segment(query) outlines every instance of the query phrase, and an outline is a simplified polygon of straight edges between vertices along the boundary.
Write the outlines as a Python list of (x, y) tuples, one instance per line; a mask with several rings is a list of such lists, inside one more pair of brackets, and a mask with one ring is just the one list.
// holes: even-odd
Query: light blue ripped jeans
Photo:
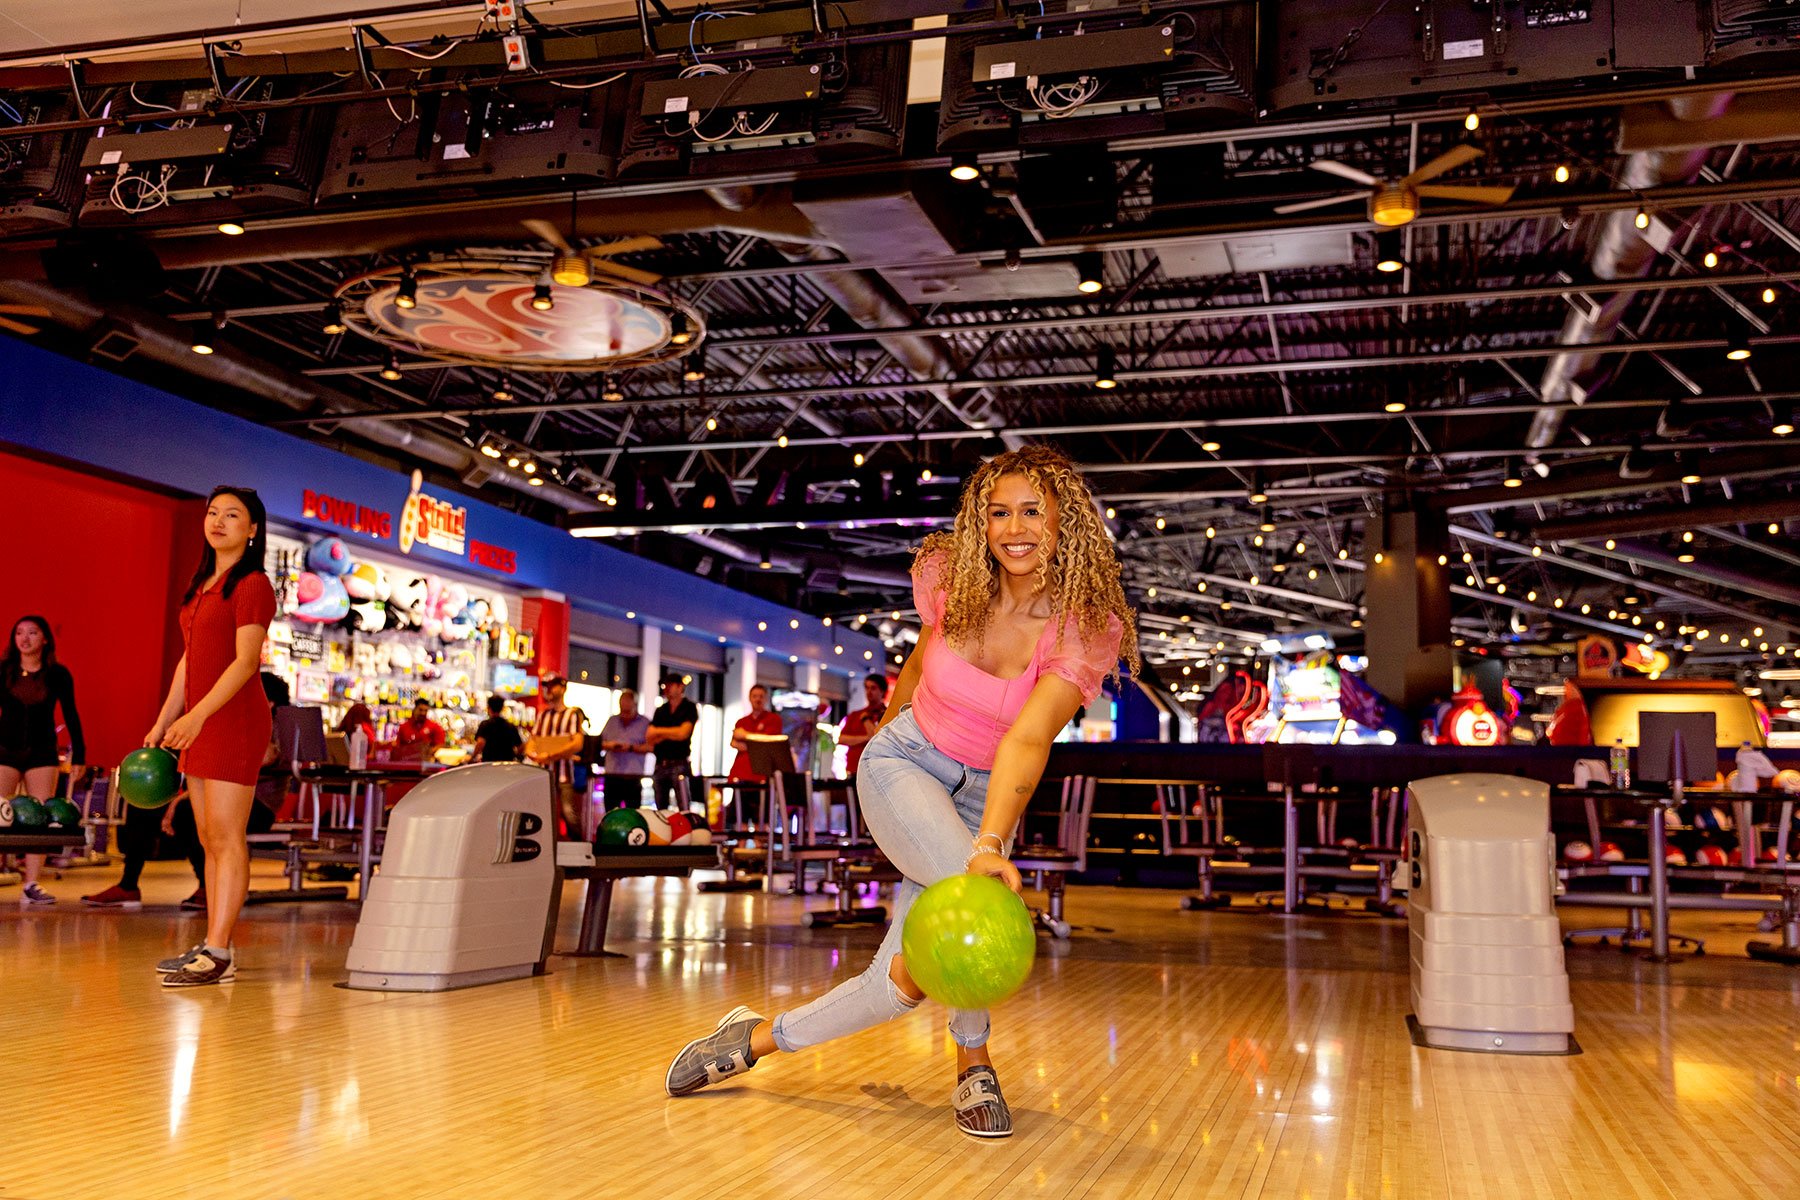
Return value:
[[(775, 1018), (772, 1035), (780, 1050), (791, 1052), (868, 1028), (911, 1011), (917, 1005), (904, 996), (889, 976), (891, 962), (900, 951), (903, 926), (911, 904), (926, 886), (964, 871), (985, 806), (989, 772), (965, 766), (935, 748), (921, 732), (908, 706), (868, 742), (859, 765), (857, 790), (864, 822), (871, 836), (903, 877), (894, 903), (889, 930), (868, 969), (819, 998)], [(987, 1010), (951, 1010), (949, 1029), (957, 1045), (973, 1048), (986, 1044), (991, 1029)]]

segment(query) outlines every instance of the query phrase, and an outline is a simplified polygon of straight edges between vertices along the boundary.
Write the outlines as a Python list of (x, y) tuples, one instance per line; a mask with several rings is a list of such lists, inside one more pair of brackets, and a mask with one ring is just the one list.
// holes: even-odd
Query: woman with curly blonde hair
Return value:
[[(1028, 447), (999, 455), (976, 469), (965, 486), (952, 530), (927, 537), (913, 565), (914, 598), (924, 628), (900, 675), (884, 720), (860, 762), (858, 791), (867, 828), (903, 877), (887, 935), (869, 968), (809, 1003), (767, 1020), (743, 1005), (729, 1012), (713, 1032), (687, 1044), (669, 1066), (665, 1085), (670, 1095), (685, 1095), (742, 1072), (776, 1051), (797, 1051), (912, 1012), (924, 998), (900, 954), (901, 933), (910, 904), (929, 884), (963, 871), (997, 877), (1018, 893), (1021, 875), (1008, 859), (1010, 839), (1045, 767), (1052, 741), (1115, 673), (1122, 653), (1131, 668), (1138, 667), (1134, 616), (1121, 589), (1117, 560), (1088, 488), (1066, 457), (1050, 447)], [(948, 1026), (959, 1051), (952, 1107), (960, 1131), (981, 1138), (1009, 1137), (1013, 1124), (986, 1047), (991, 1026), (986, 1011), (952, 1010)]]

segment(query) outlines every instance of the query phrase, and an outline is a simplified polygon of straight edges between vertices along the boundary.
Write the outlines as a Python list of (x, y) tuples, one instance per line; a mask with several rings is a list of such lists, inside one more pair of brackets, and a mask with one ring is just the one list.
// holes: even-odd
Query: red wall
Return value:
[(0, 519), (0, 620), (9, 633), (15, 620), (28, 613), (46, 616), (54, 630), (59, 660), (71, 669), (90, 763), (110, 767), (139, 744), (153, 721), (181, 646), (175, 616), (181, 592), (199, 557), (203, 505), (199, 499), (179, 499), (0, 451), (0, 475), (7, 483), (6, 513)]

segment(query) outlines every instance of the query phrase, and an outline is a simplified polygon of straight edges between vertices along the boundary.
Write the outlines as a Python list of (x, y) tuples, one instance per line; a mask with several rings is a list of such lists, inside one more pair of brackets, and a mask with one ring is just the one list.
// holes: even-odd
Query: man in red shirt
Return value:
[(392, 755), (396, 761), (423, 762), (432, 759), (434, 751), (445, 744), (447, 734), (442, 726), (429, 718), (430, 703), (422, 698), (417, 700), (411, 716), (397, 728), (393, 742)]
[(849, 714), (843, 724), (837, 741), (848, 748), (846, 763), (846, 775), (852, 779), (856, 776), (861, 755), (865, 746), (878, 730), (885, 715), (887, 692), (887, 682), (884, 676), (870, 674), (863, 682), (867, 706)]
[(737, 722), (732, 733), (731, 744), (738, 751), (728, 777), (734, 781), (766, 782), (766, 778), (753, 771), (747, 749), (750, 735), (779, 735), (784, 732), (782, 718), (770, 709), (770, 697), (768, 689), (759, 683), (750, 688), (748, 697), (752, 710)]

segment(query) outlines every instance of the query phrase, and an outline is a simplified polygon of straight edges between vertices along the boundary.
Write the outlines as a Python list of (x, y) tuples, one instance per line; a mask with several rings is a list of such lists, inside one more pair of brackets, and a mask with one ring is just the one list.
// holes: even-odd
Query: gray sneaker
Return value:
[(25, 886), (21, 895), (20, 902), (22, 907), (39, 906), (48, 906), (56, 904), (56, 897), (43, 888), (37, 883), (33, 882)]
[(957, 1126), (964, 1133), (977, 1138), (994, 1139), (1010, 1137), (1014, 1131), (1010, 1110), (1001, 1093), (996, 1073), (990, 1065), (975, 1065), (962, 1072), (953, 1096), (953, 1104)]
[(154, 968), (159, 975), (168, 975), (177, 972), (192, 958), (204, 948), (203, 942), (176, 956), (159, 961)]
[(758, 1061), (751, 1048), (751, 1032), (763, 1017), (744, 1006), (739, 1006), (727, 1014), (719, 1023), (714, 1032), (689, 1042), (675, 1057), (666, 1073), (665, 1086), (669, 1096), (684, 1096), (748, 1070)]

